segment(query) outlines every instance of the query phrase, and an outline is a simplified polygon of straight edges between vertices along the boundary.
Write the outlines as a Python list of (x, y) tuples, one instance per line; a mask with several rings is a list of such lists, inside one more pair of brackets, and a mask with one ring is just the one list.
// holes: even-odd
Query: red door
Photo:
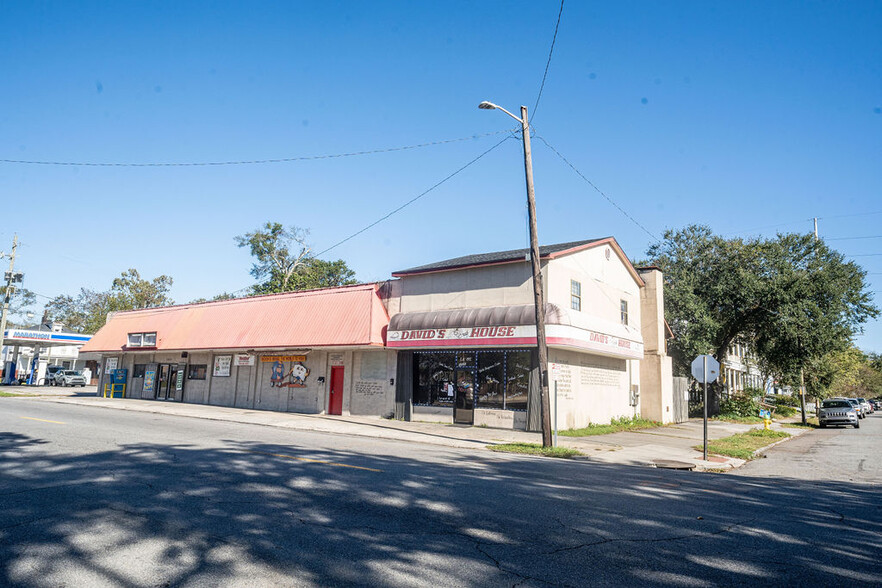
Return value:
[(334, 415), (342, 415), (343, 393), (344, 371), (344, 367), (340, 366), (333, 366), (331, 370), (330, 385), (329, 414)]

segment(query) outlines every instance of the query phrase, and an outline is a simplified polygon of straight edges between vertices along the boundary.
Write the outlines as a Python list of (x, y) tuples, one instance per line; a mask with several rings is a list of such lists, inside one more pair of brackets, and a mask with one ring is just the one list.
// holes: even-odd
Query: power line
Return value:
[(541, 141), (565, 163), (580, 177), (632, 222), (645, 232), (657, 242), (661, 240), (639, 222), (620, 206), (610, 197), (600, 189), (568, 160), (542, 137), (536, 133), (536, 137)]
[(472, 165), (510, 139), (512, 137), (506, 137), (467, 163), (432, 186), (382, 217), (371, 223), (361, 229), (320, 252), (312, 257), (317, 257), (322, 255), (357, 236), (390, 217), (442, 185)]
[[(488, 154), (496, 149), (512, 137), (508, 136), (500, 141), (430, 187), (380, 218), (367, 225), (361, 229), (353, 233), (329, 247), (309, 257), (315, 259), (359, 235), (394, 215), (423, 197), (442, 185), (474, 164)], [(250, 285), (230, 292), (231, 296), (243, 291), (244, 292), (254, 286)]]
[[(873, 215), (882, 214), (882, 211), (877, 211), (873, 212), (866, 212), (847, 214), (831, 216), (823, 217), (817, 217), (819, 221), (823, 219), (846, 218), (860, 216), (866, 216)], [(806, 220), (812, 220), (811, 218)]]
[(876, 256), (882, 256), (882, 253), (869, 253), (867, 254), (843, 254), (847, 257), (857, 257)]
[(472, 140), (504, 133), (511, 133), (510, 129), (503, 130), (453, 139), (442, 140), (410, 145), (344, 153), (269, 159), (202, 162), (154, 162), (138, 163), (116, 162), (86, 162), (50, 161), (0, 159), (0, 163), (57, 166), (96, 167), (188, 167), (211, 166), (254, 165), (341, 158), (393, 152), (409, 150), (452, 143)]
[(536, 114), (546, 81), (553, 53), (561, 19), (562, 12), (564, 4), (564, 0), (561, 0), (559, 12), (548, 57), (547, 60), (540, 88), (532, 113), (532, 118), (535, 119)]
[(841, 240), (848, 240), (869, 239), (882, 238), (882, 235), (877, 235), (873, 236), (866, 236), (844, 237), (823, 237), (824, 241)]

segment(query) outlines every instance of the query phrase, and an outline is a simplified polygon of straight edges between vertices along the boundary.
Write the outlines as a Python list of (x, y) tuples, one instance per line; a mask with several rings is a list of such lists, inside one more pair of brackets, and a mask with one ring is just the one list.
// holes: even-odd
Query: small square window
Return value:
[(581, 283), (575, 280), (571, 280), (571, 308), (574, 310), (581, 311)]
[(207, 364), (195, 364), (188, 366), (188, 379), (193, 380), (205, 380), (207, 372)]
[(621, 317), (621, 322), (624, 326), (629, 324), (628, 319), (628, 303), (625, 299), (620, 301)]
[(156, 331), (151, 333), (143, 333), (143, 341), (142, 346), (147, 347), (156, 347), (157, 335)]
[(134, 364), (133, 369), (133, 373), (132, 378), (144, 378), (146, 369), (146, 364)]
[(128, 338), (127, 347), (142, 347), (142, 333), (128, 333)]

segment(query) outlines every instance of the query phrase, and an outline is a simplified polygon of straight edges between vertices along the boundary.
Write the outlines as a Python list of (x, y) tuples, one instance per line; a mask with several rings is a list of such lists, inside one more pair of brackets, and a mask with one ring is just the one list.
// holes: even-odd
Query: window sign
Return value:
[(115, 357), (111, 358), (105, 358), (105, 374), (112, 374), (113, 370), (117, 369), (118, 363), (118, 358)]
[(184, 374), (184, 366), (179, 366), (176, 379), (175, 385), (175, 389), (178, 393), (183, 390)]
[(223, 356), (216, 356), (214, 359), (213, 377), (229, 377), (232, 360), (232, 355), (225, 355)]

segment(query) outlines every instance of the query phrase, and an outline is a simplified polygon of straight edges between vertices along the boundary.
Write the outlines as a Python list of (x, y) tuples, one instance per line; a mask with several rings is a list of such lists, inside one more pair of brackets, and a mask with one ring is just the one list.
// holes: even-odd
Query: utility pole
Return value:
[(523, 141), (524, 158), (530, 232), (531, 258), (535, 307), (535, 317), (537, 333), (538, 357), (538, 366), (541, 394), (541, 423), (543, 443), (544, 448), (553, 446), (551, 430), (549, 388), (547, 370), (547, 348), (545, 330), (545, 309), (538, 238), (537, 223), (531, 154), (530, 133), (526, 106), (521, 106), (521, 118)]
[[(6, 287), (4, 295), (2, 310), (0, 313), (0, 349), (2, 349), (4, 340), (7, 322), (7, 315), (13, 288), (13, 283), (15, 280), (14, 268), (17, 246), (17, 235), (14, 235), (12, 250), (9, 256), (10, 258), (9, 269), (6, 275)], [(5, 371), (5, 358), (2, 358), (3, 362), (3, 368)], [(4, 379), (9, 380), (8, 375), (4, 373)]]
[(531, 153), (530, 136), (527, 107), (521, 105), (521, 116), (517, 117), (506, 109), (487, 101), (479, 103), (479, 109), (498, 109), (519, 122), (522, 129), (525, 171), (530, 231), (530, 255), (532, 268), (538, 353), (538, 371), (540, 390), (542, 440), (544, 447), (552, 447), (553, 443), (551, 426), (549, 390), (547, 365), (548, 357), (545, 330), (545, 309), (538, 239)]
[(818, 238), (818, 219), (816, 216), (814, 219), (813, 217), (814, 229), (814, 237), (817, 242)]

